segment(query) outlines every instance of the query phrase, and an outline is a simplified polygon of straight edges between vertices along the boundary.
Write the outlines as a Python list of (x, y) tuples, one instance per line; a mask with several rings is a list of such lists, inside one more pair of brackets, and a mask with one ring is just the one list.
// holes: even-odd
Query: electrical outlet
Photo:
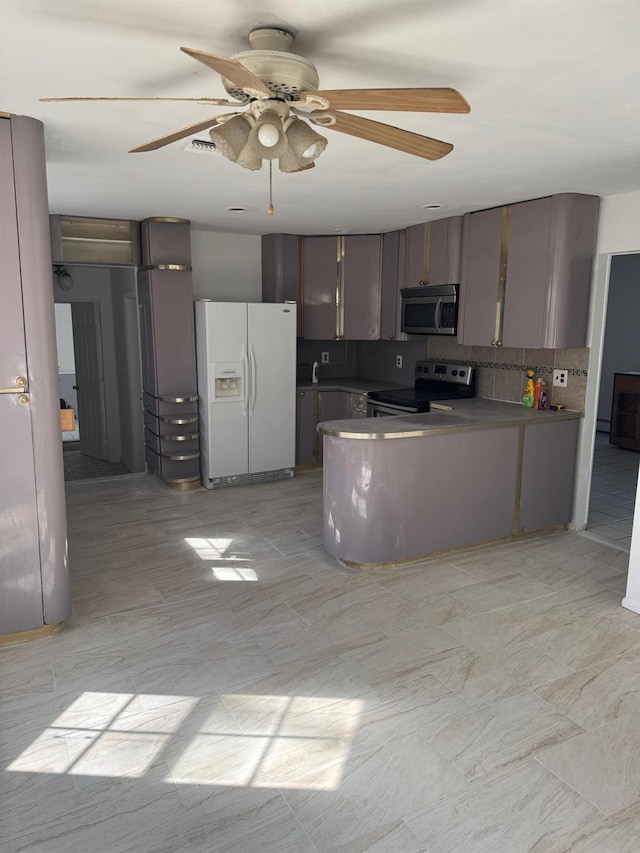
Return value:
[(568, 383), (568, 373), (567, 369), (555, 369), (553, 375), (553, 387), (562, 387), (566, 388)]
[(330, 363), (329, 362), (329, 352), (322, 352), (321, 355), (321, 363), (326, 364)]
[(396, 367), (398, 368), (402, 368), (403, 360), (403, 359), (402, 355), (396, 355)]

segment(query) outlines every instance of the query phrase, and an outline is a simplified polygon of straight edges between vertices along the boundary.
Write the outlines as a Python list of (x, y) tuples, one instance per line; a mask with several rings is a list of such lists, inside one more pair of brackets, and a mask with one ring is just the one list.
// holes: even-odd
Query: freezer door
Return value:
[[(247, 374), (248, 370), (247, 325), (246, 303), (230, 303), (196, 302), (196, 323), (198, 366), (198, 382), (201, 437), (201, 469), (203, 485), (208, 486), (208, 481), (217, 478), (249, 473), (248, 435), (248, 399)], [(242, 395), (233, 395), (229, 390), (230, 380), (224, 388), (223, 365), (233, 365), (234, 370), (240, 370), (244, 375), (238, 378), (244, 389)], [(216, 396), (216, 371), (218, 375), (219, 392)], [(234, 381), (238, 381), (237, 372)]]
[(268, 304), (248, 303), (248, 337), (251, 374), (249, 408), (249, 472), (254, 473), (291, 467), (295, 465), (296, 341), (296, 306), (292, 304)]

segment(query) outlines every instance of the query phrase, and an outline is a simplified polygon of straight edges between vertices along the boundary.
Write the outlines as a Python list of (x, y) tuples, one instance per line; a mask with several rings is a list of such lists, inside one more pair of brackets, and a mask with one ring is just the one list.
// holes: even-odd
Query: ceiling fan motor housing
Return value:
[[(251, 50), (234, 54), (231, 58), (239, 62), (259, 78), (278, 97), (294, 101), (298, 100), (302, 92), (318, 90), (319, 78), (315, 65), (305, 58), (291, 53), (272, 50)], [(230, 96), (243, 103), (251, 98), (240, 88), (223, 77), (222, 82), (225, 89)]]

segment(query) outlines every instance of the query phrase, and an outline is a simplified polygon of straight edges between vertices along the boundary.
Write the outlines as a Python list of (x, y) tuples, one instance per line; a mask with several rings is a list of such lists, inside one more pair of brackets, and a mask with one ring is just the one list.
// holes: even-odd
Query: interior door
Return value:
[(2, 487), (0, 491), (0, 636), (42, 625), (43, 615), (35, 477), (28, 384), (22, 385), (28, 379), (22, 296), (21, 275), (17, 247), (17, 224), (9, 121), (0, 119), (0, 185), (3, 189), (0, 201), (0, 256), (2, 260), (2, 309), (0, 313), (0, 422), (2, 426), (2, 440), (0, 444), (0, 470), (2, 474)]
[(78, 417), (80, 436), (80, 452), (104, 460), (108, 460), (106, 425), (105, 397), (100, 312), (99, 303), (88, 302), (86, 303), (72, 303), (72, 313), (78, 408)]
[(296, 306), (291, 304), (248, 303), (248, 336), (252, 379), (249, 412), (249, 472), (254, 473), (291, 467), (295, 465), (296, 359)]

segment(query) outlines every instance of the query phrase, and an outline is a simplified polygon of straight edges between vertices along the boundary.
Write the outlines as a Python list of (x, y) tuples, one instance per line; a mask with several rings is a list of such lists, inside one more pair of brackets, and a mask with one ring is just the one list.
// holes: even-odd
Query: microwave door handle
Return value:
[(443, 298), (439, 297), (436, 305), (435, 316), (435, 327), (438, 333), (442, 328), (442, 299)]

